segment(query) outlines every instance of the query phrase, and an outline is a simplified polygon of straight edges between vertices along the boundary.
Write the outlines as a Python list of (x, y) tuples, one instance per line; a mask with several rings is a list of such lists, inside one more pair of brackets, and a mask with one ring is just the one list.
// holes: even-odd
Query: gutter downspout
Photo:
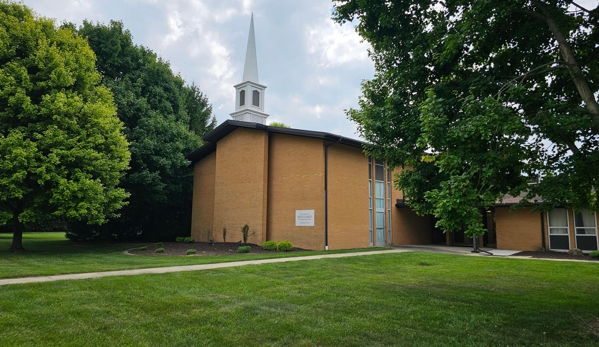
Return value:
[(545, 227), (544, 218), (544, 212), (542, 211), (540, 212), (541, 228), (542, 246), (542, 252), (546, 252), (545, 241), (545, 235), (544, 231)]
[(328, 250), (328, 147), (339, 143), (343, 139), (340, 136), (337, 141), (324, 146), (324, 157), (325, 161), (324, 172), (324, 226), (324, 238), (325, 250)]

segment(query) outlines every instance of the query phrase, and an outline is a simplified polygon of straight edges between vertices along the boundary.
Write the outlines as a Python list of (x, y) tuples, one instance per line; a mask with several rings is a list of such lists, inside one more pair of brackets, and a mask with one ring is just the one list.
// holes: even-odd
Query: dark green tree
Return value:
[(58, 29), (52, 20), (35, 16), (30, 9), (21, 4), (0, 0), (0, 223), (12, 223), (14, 234), (10, 251), (17, 252), (23, 251), (22, 238), (24, 223), (33, 223), (57, 217), (97, 224), (103, 223), (125, 204), (126, 192), (117, 186), (127, 167), (130, 156), (123, 130), (123, 125), (116, 116), (116, 111), (110, 91), (100, 83), (101, 77), (95, 67), (95, 55), (85, 41), (69, 29)]
[[(411, 168), (398, 177), (395, 185), (405, 191), (408, 205), (420, 214), (432, 214), (439, 218), (438, 226), (445, 231), (455, 231), (465, 227), (470, 235), (483, 233), (480, 209), (489, 207), (506, 195), (526, 194), (523, 205), (541, 197), (544, 201), (540, 208), (548, 209), (555, 205), (570, 206), (576, 209), (597, 209), (597, 181), (599, 170), (599, 109), (597, 102), (599, 75), (599, 8), (586, 9), (569, 0), (508, 0), (504, 1), (428, 0), (335, 0), (334, 19), (340, 23), (358, 19), (357, 32), (372, 45), (371, 56), (377, 69), (374, 79), (364, 82), (358, 110), (348, 110), (349, 117), (356, 121), (364, 138), (372, 144), (368, 149), (374, 156), (388, 161), (394, 166), (406, 164)], [(542, 177), (540, 184), (528, 185), (534, 177)]]
[(131, 144), (131, 167), (120, 185), (131, 194), (128, 206), (122, 210), (121, 217), (99, 228), (82, 225), (71, 225), (70, 238), (81, 239), (115, 237), (120, 239), (139, 237), (149, 240), (171, 238), (177, 235), (184, 235), (190, 232), (193, 171), (184, 156), (201, 146), (201, 136), (215, 126), (215, 121), (209, 101), (195, 84), (187, 86), (180, 76), (173, 73), (169, 65), (150, 50), (142, 46), (134, 45), (130, 32), (125, 30), (121, 22), (111, 21), (108, 25), (86, 22), (78, 30), (79, 34), (86, 38), (98, 57), (97, 66), (103, 77), (102, 81), (114, 94), (118, 115), (125, 125), (127, 138)]

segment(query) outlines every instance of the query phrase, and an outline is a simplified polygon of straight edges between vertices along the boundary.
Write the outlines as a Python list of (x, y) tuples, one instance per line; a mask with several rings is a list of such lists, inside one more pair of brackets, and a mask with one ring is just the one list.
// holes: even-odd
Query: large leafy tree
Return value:
[[(122, 22), (112, 21), (107, 25), (84, 22), (77, 32), (86, 38), (97, 56), (97, 66), (103, 77), (102, 82), (113, 91), (118, 117), (124, 122), (132, 156), (130, 168), (121, 184), (131, 195), (128, 206), (123, 209), (120, 217), (100, 227), (72, 224), (68, 235), (75, 239), (102, 237), (162, 239), (185, 234), (190, 232), (193, 171), (184, 156), (201, 146), (201, 137), (215, 126), (216, 121), (212, 114), (212, 108), (207, 98), (195, 84), (187, 85), (181, 77), (173, 73), (169, 65), (150, 50), (142, 46), (134, 45), (130, 32), (124, 29)], [(66, 24), (68, 28), (74, 24)]]
[(117, 185), (127, 167), (130, 158), (127, 141), (122, 133), (123, 125), (116, 116), (116, 111), (110, 91), (100, 84), (101, 78), (95, 67), (95, 57), (85, 40), (79, 37), (70, 29), (58, 29), (52, 20), (37, 17), (24, 5), (2, 0), (0, 4), (0, 215), (2, 224), (12, 222), (14, 233), (11, 251), (23, 251), (22, 238), (24, 223), (37, 221), (49, 215), (95, 223), (102, 223), (124, 205), (127, 193)]
[[(558, 205), (571, 206), (576, 209), (597, 209), (597, 181), (599, 170), (599, 109), (597, 102), (599, 79), (599, 8), (587, 9), (570, 0), (408, 0), (335, 0), (334, 19), (341, 23), (359, 19), (356, 31), (372, 45), (371, 56), (377, 69), (374, 79), (364, 82), (359, 108), (348, 111), (350, 118), (357, 122), (362, 135), (372, 144), (368, 149), (374, 156), (387, 160), (394, 166), (407, 164), (411, 169), (403, 171), (396, 181), (397, 187), (405, 191), (407, 202), (418, 214), (432, 214), (439, 218), (438, 226), (445, 231), (456, 231), (466, 226), (468, 234), (483, 234), (480, 209), (489, 207), (507, 194), (525, 194), (522, 205), (543, 198), (542, 209)], [(542, 176), (540, 184), (528, 185), (529, 180)]]

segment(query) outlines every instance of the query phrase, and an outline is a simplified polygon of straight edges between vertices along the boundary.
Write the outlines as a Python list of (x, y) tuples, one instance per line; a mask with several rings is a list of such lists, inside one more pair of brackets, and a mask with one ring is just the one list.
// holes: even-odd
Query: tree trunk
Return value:
[(11, 253), (21, 253), (25, 252), (22, 243), (22, 237), (24, 229), (24, 225), (19, 219), (20, 212), (14, 212), (13, 217), (13, 228), (14, 228), (12, 244), (8, 251)]

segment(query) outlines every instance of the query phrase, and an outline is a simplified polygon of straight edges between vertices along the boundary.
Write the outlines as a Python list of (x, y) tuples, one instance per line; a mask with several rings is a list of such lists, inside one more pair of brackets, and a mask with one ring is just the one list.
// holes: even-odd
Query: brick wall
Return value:
[(530, 251), (542, 251), (542, 246), (540, 212), (533, 212), (528, 208), (511, 211), (509, 207), (495, 207), (495, 216), (497, 239), (497, 248), (500, 249)]
[(194, 165), (194, 178), (193, 189), (192, 212), (192, 218), (191, 237), (195, 239), (193, 240), (207, 242), (209, 235), (208, 231), (213, 229), (214, 209), (215, 182), (216, 154), (212, 153)]

